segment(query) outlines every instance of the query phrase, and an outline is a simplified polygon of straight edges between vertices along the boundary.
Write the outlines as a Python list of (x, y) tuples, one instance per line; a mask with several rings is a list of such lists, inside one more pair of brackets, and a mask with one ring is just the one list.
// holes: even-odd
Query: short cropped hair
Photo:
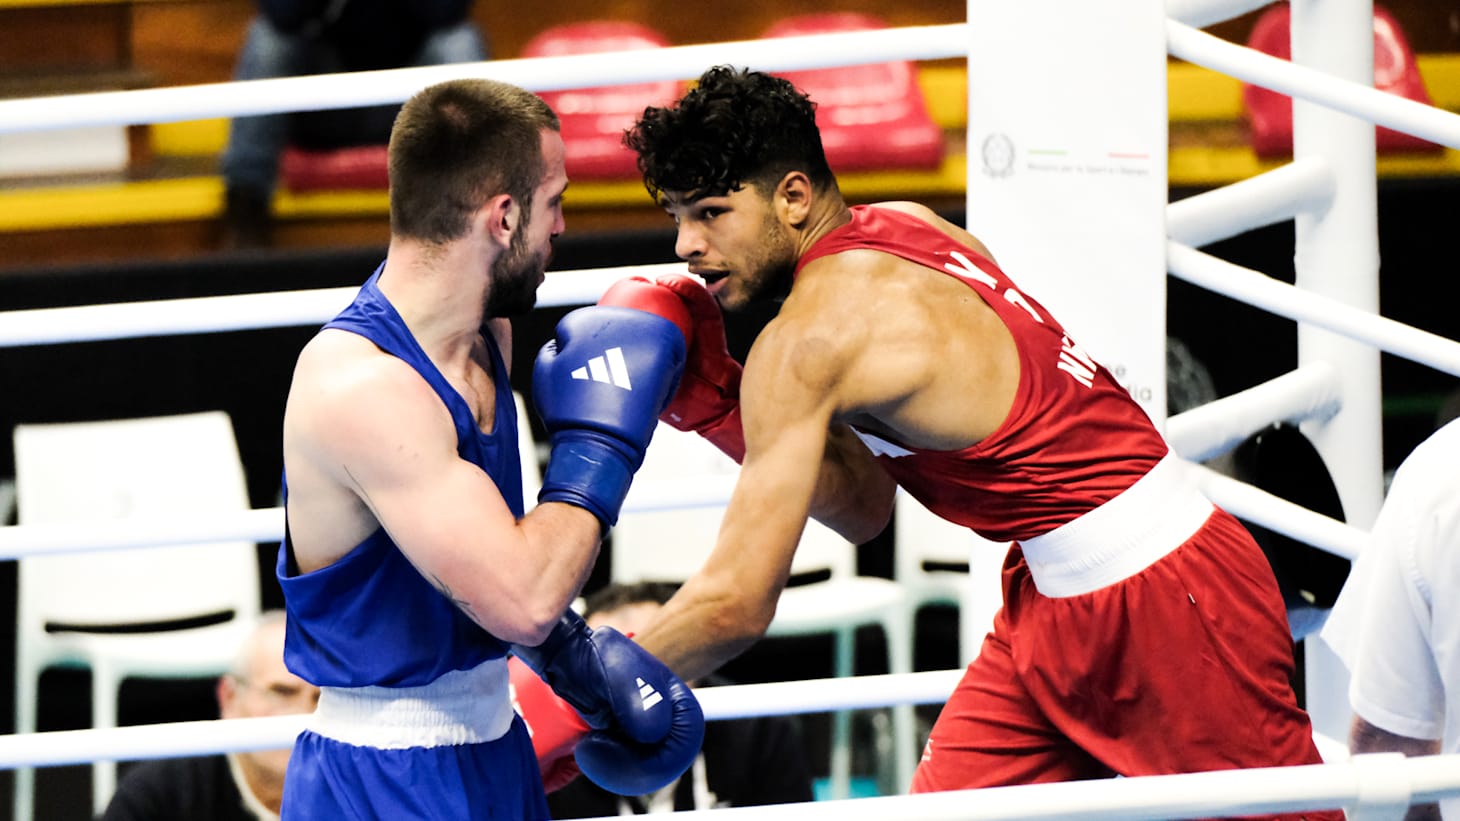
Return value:
[(408, 100), (397, 115), (389, 143), (390, 217), (392, 234), (437, 244), (462, 237), (468, 229), (470, 215), (493, 197), (506, 193), (526, 208), (547, 170), (541, 149), (541, 131), (561, 129), (558, 117), (540, 97), (518, 87), (489, 79), (472, 78), (445, 81), (425, 88)]
[(615, 610), (625, 606), (648, 602), (659, 604), (666, 604), (678, 589), (680, 585), (675, 582), (649, 581), (628, 583), (612, 583), (587, 596), (584, 603), (584, 617), (590, 616), (596, 613)]
[(666, 192), (678, 192), (694, 198), (725, 195), (751, 183), (765, 196), (791, 171), (803, 171), (819, 191), (835, 188), (836, 182), (827, 162), (815, 116), (816, 104), (786, 80), (760, 72), (717, 66), (702, 74), (696, 86), (672, 106), (646, 109), (639, 121), (625, 134), (624, 144), (636, 152), (646, 188), (658, 202)]

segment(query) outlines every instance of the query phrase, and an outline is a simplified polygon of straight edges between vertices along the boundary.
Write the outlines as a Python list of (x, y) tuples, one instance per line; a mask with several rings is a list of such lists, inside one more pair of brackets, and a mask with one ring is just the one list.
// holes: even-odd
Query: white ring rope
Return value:
[(1167, 208), (1167, 238), (1196, 248), (1261, 227), (1289, 220), (1302, 213), (1311, 213), (1329, 205), (1336, 193), (1332, 171), (1322, 159), (1309, 157), (1297, 160), (1270, 171), (1169, 204)]
[(1368, 538), (1367, 532), (1284, 499), (1252, 485), (1224, 475), (1197, 463), (1227, 452), (1260, 429), (1279, 421), (1294, 423), (1310, 420), (1325, 420), (1337, 413), (1341, 406), (1340, 380), (1335, 367), (1325, 362), (1315, 362), (1244, 391), (1214, 401), (1167, 419), (1166, 437), (1177, 454), (1189, 461), (1188, 468), (1194, 471), (1199, 487), (1212, 501), (1235, 516), (1348, 559), (1356, 557)]
[[(181, 334), (261, 329), (322, 324), (348, 305), (360, 288), (356, 286), (336, 288), (149, 301), (0, 312), (0, 347), (109, 340)], [(686, 274), (684, 262), (554, 272), (549, 274), (537, 294), (539, 308), (593, 303), (612, 282), (634, 274), (652, 279), (665, 274)]]
[(125, 761), (276, 749), (290, 746), (305, 724), (307, 714), (270, 717), (208, 720), (116, 727), (0, 735), (0, 770), (27, 767), (61, 766), (99, 761)]
[(1460, 148), (1460, 115), (1446, 111), (1284, 60), (1235, 44), (1168, 18), (1166, 26), (1169, 53), (1190, 62), (1271, 90), (1320, 104), (1343, 113), (1454, 148)]
[[(267, 294), (253, 294), (0, 312), (0, 347), (273, 327), (322, 323), (347, 303), (357, 288), (339, 288)], [(1331, 330), (1448, 373), (1460, 376), (1460, 343), (1349, 306), (1330, 298), (1316, 295), (1171, 240), (1167, 244), (1168, 270), (1178, 278), (1264, 309), (1275, 314)], [(549, 275), (540, 293), (539, 305), (552, 306), (592, 303), (611, 282), (634, 273), (650, 277), (685, 271), (681, 263), (662, 264), (561, 272)]]
[[(237, 512), (147, 517), (101, 521), (0, 526), (0, 560), (46, 555), (244, 541), (267, 543), (281, 541), (285, 522), (282, 507)], [(1360, 531), (1228, 477), (1220, 477), (1226, 481), (1215, 484), (1203, 477), (1202, 488), (1214, 501), (1236, 515), (1348, 558), (1355, 556), (1365, 535)], [(635, 483), (624, 505), (626, 513), (724, 505), (731, 496), (734, 475), (705, 480), (689, 488), (674, 480), (645, 479)]]
[(1282, 421), (1296, 423), (1311, 419), (1323, 421), (1337, 413), (1341, 405), (1340, 379), (1336, 369), (1327, 362), (1315, 362), (1238, 393), (1212, 401), (1168, 418), (1166, 425), (1166, 436), (1173, 450), (1188, 460), (1200, 462), (1225, 454), (1255, 433), (1276, 422)]
[(284, 512), (282, 506), (244, 511), (217, 512), (204, 514), (184, 513), (123, 519), (13, 525), (0, 528), (0, 560), (67, 553), (92, 552), (243, 541), (266, 543), (281, 541), (284, 529)]
[(537, 91), (696, 78), (710, 64), (731, 63), (769, 71), (786, 71), (902, 60), (923, 60), (966, 57), (968, 38), (966, 23), (811, 35), (783, 38), (541, 58), (514, 59), (387, 70), (20, 99), (0, 101), (0, 133), (98, 125), (132, 125), (282, 112), (332, 109), (401, 102), (431, 83), (467, 76), (492, 78)]
[[(247, 511), (192, 514), (85, 522), (29, 524), (0, 527), (0, 559), (13, 559), (25, 556), (241, 541), (278, 542), (283, 536), (283, 509), (279, 507)], [(1331, 367), (1317, 363), (1282, 376), (1269, 382), (1168, 419), (1167, 437), (1178, 454), (1189, 460), (1203, 460), (1224, 452), (1255, 431), (1275, 422), (1325, 418), (1336, 410), (1335, 373)], [(1230, 479), (1225, 483), (1202, 482), (1215, 501), (1242, 517), (1303, 540), (1312, 539), (1315, 546), (1352, 558), (1363, 534), (1346, 525), (1281, 500), (1254, 487)], [(686, 486), (681, 482), (648, 478), (635, 482), (625, 502), (625, 511), (635, 512), (722, 505), (731, 497), (735, 476), (727, 475)]]
[(1189, 26), (1202, 29), (1213, 24), (1223, 22), (1269, 5), (1272, 0), (1166, 0), (1165, 9), (1168, 16)]
[(1368, 532), (1301, 506), (1249, 484), (1232, 478), (1203, 465), (1189, 464), (1189, 468), (1196, 473), (1199, 488), (1213, 502), (1235, 516), (1350, 560), (1356, 558), (1367, 542)]
[[(1157, 819), (1207, 817), (1233, 807), (1232, 796), (1242, 796), (1242, 812), (1287, 812), (1318, 808), (1357, 807), (1365, 800), (1389, 806), (1400, 792), (1417, 801), (1431, 801), (1460, 792), (1460, 755), (1405, 758), (1390, 754), (1356, 757), (1327, 764), (1072, 782), (902, 796), (894, 796), (716, 811), (712, 817), (699, 812), (677, 813), (685, 818), (744, 819), (970, 819)], [(272, 749), (288, 746), (308, 719), (300, 715), (63, 731), (0, 737), (0, 769)], [(757, 709), (742, 715), (763, 715), (764, 691), (794, 688), (814, 691), (806, 712), (881, 706), (890, 702), (886, 695), (867, 703), (838, 698), (844, 689), (886, 687), (933, 703), (945, 698), (959, 671), (937, 672), (705, 688), (696, 691), (709, 720), (739, 717), (726, 706), (740, 701)], [(734, 691), (757, 692), (751, 697)]]
[(1209, 818), (1234, 808), (1233, 796), (1241, 796), (1241, 811), (1256, 814), (1284, 813), (1338, 807), (1367, 808), (1366, 798), (1388, 808), (1395, 791), (1404, 790), (1416, 801), (1431, 801), (1460, 790), (1460, 755), (1405, 758), (1394, 753), (1354, 757), (1341, 763), (1081, 781), (742, 808), (677, 812), (674, 817), (688, 821), (790, 821), (809, 818), (842, 821), (884, 821), (889, 818), (925, 821), (1030, 821), (1034, 819), (1098, 821), (1143, 821), (1159, 819)]
[[(283, 534), (283, 509), (277, 507), (232, 513), (136, 518), (94, 522), (14, 525), (0, 528), (0, 560), (30, 556), (242, 541), (279, 542)], [(1203, 477), (1202, 486), (1214, 502), (1241, 517), (1348, 558), (1356, 556), (1364, 536), (1362, 532), (1231, 478), (1221, 477), (1222, 483)], [(733, 488), (734, 475), (685, 487), (681, 481), (645, 479), (635, 484), (624, 504), (626, 513), (726, 504)]]
[[(67, 553), (92, 552), (243, 541), (266, 543), (282, 541), (284, 529), (284, 508), (274, 507), (250, 510), (178, 514), (93, 521), (13, 525), (0, 527), (0, 560)], [(718, 506), (728, 503), (736, 476), (729, 474), (718, 477), (707, 477), (690, 486), (679, 480), (646, 478), (635, 482), (626, 499), (622, 511), (631, 513)]]
[(1406, 756), (1393, 752), (1367, 757), (1366, 762), (1374, 765), (1358, 773), (1356, 798), (1360, 806), (1347, 815), (1347, 821), (1379, 821), (1404, 818), (1414, 798), (1412, 785), (1401, 768)]
[[(308, 718), (304, 715), (278, 717), (179, 722), (124, 727), (57, 731), (17, 735), (0, 735), (0, 770), (32, 766), (58, 766), (102, 760), (124, 760), (282, 748), (290, 745)], [(698, 688), (695, 692), (709, 721), (777, 714), (782, 715), (879, 708), (896, 704), (942, 704), (963, 674), (962, 669), (926, 672), (877, 675)]]
[(1261, 273), (1235, 264), (1174, 241), (1167, 241), (1167, 271), (1180, 279), (1284, 317), (1334, 332), (1376, 348), (1460, 377), (1460, 343), (1348, 305), (1333, 298), (1303, 290)]

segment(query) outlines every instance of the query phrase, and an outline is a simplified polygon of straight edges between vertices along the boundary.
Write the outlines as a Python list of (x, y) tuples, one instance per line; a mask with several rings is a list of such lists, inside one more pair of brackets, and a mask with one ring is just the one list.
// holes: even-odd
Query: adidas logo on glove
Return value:
[(642, 709), (646, 711), (661, 702), (663, 699), (659, 692), (641, 678), (636, 677), (635, 681), (639, 688), (642, 704)]
[(603, 355), (590, 358), (587, 365), (571, 371), (571, 377), (576, 380), (589, 380), (611, 385), (630, 391), (632, 387), (625, 359), (621, 347), (615, 347), (606, 350)]

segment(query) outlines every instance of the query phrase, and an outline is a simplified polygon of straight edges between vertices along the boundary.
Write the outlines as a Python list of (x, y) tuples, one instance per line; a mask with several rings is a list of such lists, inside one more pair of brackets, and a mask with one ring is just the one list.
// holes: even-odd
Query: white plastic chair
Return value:
[[(128, 677), (174, 678), (219, 676), (227, 671), (260, 608), (259, 565), (255, 542), (238, 542), (26, 557), (18, 561), (16, 732), (36, 731), (38, 682), (43, 671), (53, 667), (89, 668), (92, 679), (92, 725), (103, 728), (116, 726), (119, 686)], [(95, 422), (19, 425), (13, 432), (20, 525), (162, 517), (178, 511), (190, 515), (244, 511), (250, 508), (244, 473), (228, 414), (217, 412)], [(17, 769), (15, 780), (15, 819), (31, 819), (34, 802), (34, 769)], [(103, 810), (115, 786), (115, 761), (98, 761), (93, 768), (93, 799), (96, 812)], [(202, 626), (160, 628), (215, 620)], [(130, 632), (89, 632), (109, 628)]]
[(894, 577), (906, 589), (909, 622), (915, 624), (916, 613), (926, 606), (940, 604), (957, 606), (959, 618), (959, 663), (966, 666), (976, 657), (984, 637), (991, 629), (994, 616), (1002, 604), (1001, 574), (1003, 561), (1011, 545), (985, 539), (967, 528), (941, 519), (905, 491), (899, 490), (895, 503), (894, 522)]
[[(903, 588), (894, 580), (856, 575), (856, 546), (814, 520), (809, 522), (793, 560), (792, 576), (823, 574), (825, 579), (786, 588), (766, 636), (777, 637), (828, 634), (835, 635), (835, 675), (853, 676), (856, 629), (865, 626), (879, 626), (886, 638), (890, 673), (912, 672), (911, 622)], [(683, 581), (695, 572), (714, 546), (724, 508), (719, 506), (622, 515), (612, 534), (611, 577), (615, 582), (656, 581)], [(740, 467), (701, 437), (660, 424), (635, 480), (670, 480), (683, 483), (718, 481), (738, 473)], [(893, 707), (892, 769), (899, 789), (907, 789), (918, 758), (915, 718), (911, 704)], [(850, 712), (842, 711), (834, 715), (831, 754), (831, 798), (850, 797), (851, 745)]]

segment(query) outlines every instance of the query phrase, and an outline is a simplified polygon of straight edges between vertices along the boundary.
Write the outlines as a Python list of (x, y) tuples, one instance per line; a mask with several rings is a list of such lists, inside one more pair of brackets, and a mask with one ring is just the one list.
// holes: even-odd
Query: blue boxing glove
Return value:
[(541, 678), (595, 730), (578, 743), (575, 756), (581, 771), (599, 786), (621, 795), (645, 795), (670, 784), (691, 766), (703, 740), (704, 724), (702, 709), (687, 685), (650, 653), (609, 626), (592, 631), (578, 614), (570, 611), (563, 616), (543, 643), (535, 647), (512, 646), (514, 654)]
[(533, 374), (533, 401), (549, 435), (550, 454), (538, 500), (564, 502), (590, 510), (607, 527), (615, 524), (635, 470), (641, 465), (659, 415), (675, 392), (686, 359), (686, 339), (673, 321), (645, 311), (622, 307), (592, 306), (569, 312), (557, 325), (555, 337), (539, 352)]

